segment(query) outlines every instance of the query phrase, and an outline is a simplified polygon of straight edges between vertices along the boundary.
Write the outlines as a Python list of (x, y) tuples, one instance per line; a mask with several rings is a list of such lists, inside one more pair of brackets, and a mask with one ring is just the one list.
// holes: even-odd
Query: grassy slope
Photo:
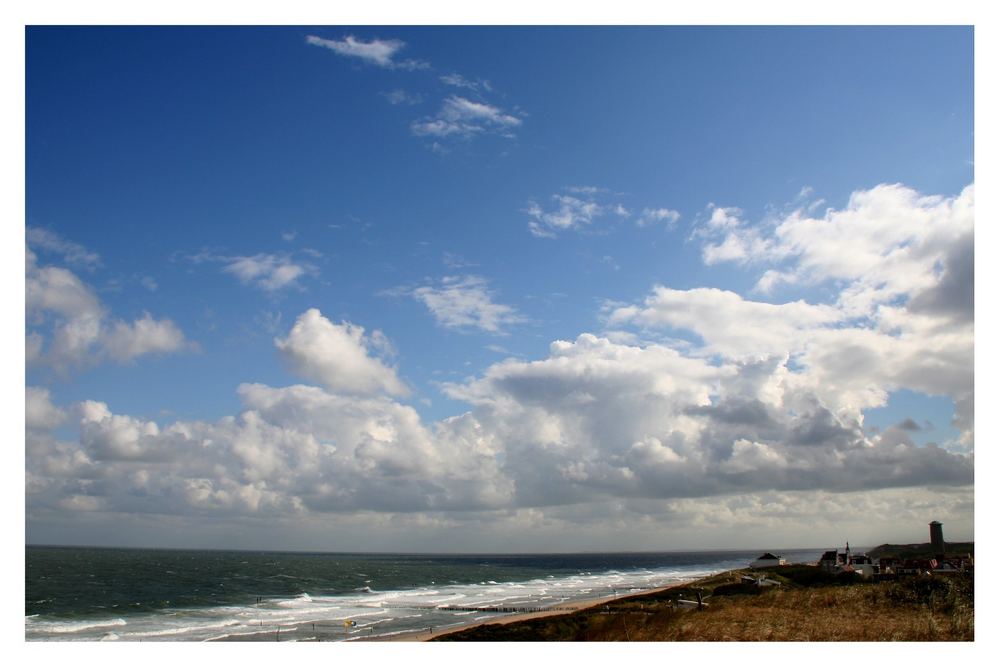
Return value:
[[(866, 583), (855, 575), (835, 577), (808, 566), (791, 566), (775, 571), (773, 577), (784, 582), (780, 587), (759, 588), (738, 583), (739, 571), (704, 579), (686, 587), (614, 601), (600, 607), (560, 616), (499, 625), (484, 625), (440, 637), (436, 641), (889, 641), (974, 640), (972, 575), (911, 579), (898, 582)], [(708, 606), (701, 611), (673, 608), (669, 601), (677, 598), (696, 599), (696, 590), (702, 591)]]
[[(904, 544), (900, 545), (888, 544), (879, 545), (866, 553), (873, 558), (878, 558), (890, 556), (896, 556), (906, 558), (934, 558), (937, 554), (929, 542), (920, 544)], [(945, 550), (948, 555), (962, 555), (974, 553), (974, 543), (970, 542), (949, 543), (945, 542)]]

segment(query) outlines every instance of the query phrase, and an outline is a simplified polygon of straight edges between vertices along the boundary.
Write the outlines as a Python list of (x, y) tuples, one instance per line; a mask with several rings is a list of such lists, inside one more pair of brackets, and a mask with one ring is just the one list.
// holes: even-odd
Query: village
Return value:
[[(843, 551), (836, 549), (825, 551), (815, 565), (820, 569), (831, 574), (853, 573), (865, 579), (877, 581), (894, 579), (906, 576), (930, 576), (972, 571), (974, 567), (973, 553), (969, 550), (958, 552), (949, 549), (944, 540), (943, 523), (933, 520), (929, 525), (930, 543), (921, 545), (903, 545), (894, 549), (889, 544), (878, 548), (871, 554), (860, 552), (852, 552), (848, 541)], [(767, 551), (748, 565), (752, 570), (767, 570), (788, 565), (785, 558)], [(780, 585), (776, 581), (765, 576), (757, 577), (745, 576), (746, 580), (761, 586)], [(962, 542), (963, 548), (970, 545)]]

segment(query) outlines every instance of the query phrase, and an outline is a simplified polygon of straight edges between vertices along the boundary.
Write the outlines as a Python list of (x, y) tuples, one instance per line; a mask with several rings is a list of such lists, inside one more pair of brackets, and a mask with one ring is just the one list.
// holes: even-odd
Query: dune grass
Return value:
[[(631, 597), (570, 614), (506, 624), (483, 625), (440, 637), (436, 641), (972, 641), (974, 637), (973, 579), (971, 574), (915, 578), (879, 583), (863, 582), (855, 575), (834, 577), (804, 565), (776, 570), (773, 575), (783, 585), (763, 588), (739, 583), (739, 572), (728, 573), (656, 594)], [(694, 601), (700, 591), (707, 605), (701, 610), (670, 604), (680, 598)]]

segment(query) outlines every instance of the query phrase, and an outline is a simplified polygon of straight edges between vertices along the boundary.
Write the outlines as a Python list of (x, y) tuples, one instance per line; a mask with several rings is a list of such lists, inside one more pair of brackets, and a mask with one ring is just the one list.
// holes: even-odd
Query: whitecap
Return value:
[(114, 619), (83, 621), (36, 621), (31, 624), (31, 630), (34, 632), (43, 632), (59, 634), (68, 634), (81, 632), (98, 628), (120, 626), (128, 625), (125, 620), (121, 618)]

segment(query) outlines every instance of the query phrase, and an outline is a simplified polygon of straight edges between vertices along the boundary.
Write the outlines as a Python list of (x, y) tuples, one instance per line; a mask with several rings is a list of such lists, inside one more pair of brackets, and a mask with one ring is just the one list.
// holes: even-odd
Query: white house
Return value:
[(786, 564), (786, 560), (769, 552), (766, 552), (754, 561), (750, 563), (749, 567), (755, 569), (761, 569), (781, 566)]

